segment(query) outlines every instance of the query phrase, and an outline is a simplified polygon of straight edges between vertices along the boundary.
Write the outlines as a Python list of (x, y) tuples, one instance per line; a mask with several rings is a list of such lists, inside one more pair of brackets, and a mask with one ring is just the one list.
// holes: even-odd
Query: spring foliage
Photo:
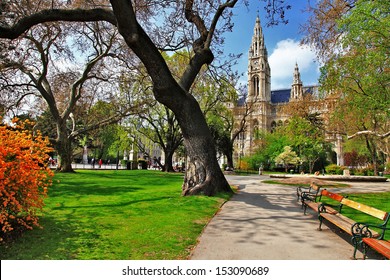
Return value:
[(5, 125), (0, 125), (0, 241), (2, 241), (5, 235), (15, 230), (31, 229), (35, 226), (39, 226), (37, 213), (44, 205), (44, 198), (47, 193), (47, 189), (51, 184), (51, 178), (53, 174), (48, 165), (48, 153), (53, 150), (49, 146), (48, 140), (43, 138), (39, 132), (37, 133), (26, 128), (31, 127), (31, 122), (27, 121), (21, 122), (14, 120), (11, 126)]

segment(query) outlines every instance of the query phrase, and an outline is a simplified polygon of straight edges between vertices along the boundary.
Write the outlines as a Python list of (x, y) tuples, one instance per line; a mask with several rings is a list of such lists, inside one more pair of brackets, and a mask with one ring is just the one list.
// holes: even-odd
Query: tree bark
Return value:
[(182, 188), (182, 195), (193, 195), (202, 194), (211, 196), (219, 192), (232, 192), (232, 191), (218, 164), (216, 156), (216, 152), (213, 140), (205, 119), (197, 101), (188, 91), (200, 69), (204, 64), (211, 63), (214, 57), (210, 49), (205, 47), (195, 50), (195, 54), (185, 72), (181, 78), (180, 84), (174, 79), (160, 52), (142, 28), (138, 23), (134, 14), (131, 2), (120, 0), (111, 0), (112, 7), (117, 19), (117, 23), (118, 29), (128, 45), (140, 59), (145, 66), (153, 82), (153, 92), (157, 101), (165, 105), (174, 112), (182, 131), (188, 159), (186, 169), (185, 177)]
[(228, 152), (230, 153), (226, 154), (227, 163), (227, 167), (230, 169), (233, 169), (234, 168), (233, 163), (233, 156), (232, 152)]
[(232, 191), (217, 161), (215, 147), (213, 143), (213, 139), (202, 112), (199, 105), (193, 97), (188, 94), (186, 99), (182, 106), (177, 106), (174, 111), (177, 117), (182, 129), (187, 155), (187, 161), (184, 181), (182, 187), (182, 195), (194, 195), (201, 194), (211, 196), (219, 192), (232, 192)]
[(164, 171), (167, 172), (174, 172), (173, 163), (173, 154), (172, 150), (169, 151), (167, 150), (164, 152), (165, 154)]
[(57, 171), (64, 172), (73, 172), (72, 164), (73, 156), (73, 152), (71, 140), (67, 132), (67, 129), (65, 125), (61, 123), (60, 123), (58, 124), (57, 125), (57, 131), (56, 148), (58, 155), (58, 160)]

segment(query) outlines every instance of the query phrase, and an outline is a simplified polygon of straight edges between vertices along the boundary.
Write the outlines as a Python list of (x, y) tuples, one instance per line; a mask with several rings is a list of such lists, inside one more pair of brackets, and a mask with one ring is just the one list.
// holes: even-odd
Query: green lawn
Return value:
[(0, 259), (114, 259), (183, 259), (187, 258), (203, 228), (221, 205), (229, 197), (206, 197), (202, 196), (184, 197), (180, 196), (183, 174), (169, 174), (156, 171), (127, 170), (109, 171), (83, 170), (73, 174), (55, 174), (54, 185), (50, 190), (40, 222), (43, 228), (26, 232), (12, 243), (0, 245)]

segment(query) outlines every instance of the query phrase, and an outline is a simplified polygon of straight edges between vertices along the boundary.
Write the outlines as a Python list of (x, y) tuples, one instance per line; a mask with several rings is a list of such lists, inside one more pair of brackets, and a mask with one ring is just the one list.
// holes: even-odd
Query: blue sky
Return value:
[(266, 26), (267, 21), (263, 7), (264, 3), (258, 0), (251, 0), (249, 9), (239, 2), (234, 9), (234, 27), (232, 33), (226, 34), (225, 49), (225, 53), (244, 53), (235, 69), (245, 74), (241, 81), (246, 83), (247, 76), (248, 56), (248, 52), (252, 37), (257, 14), (259, 14), (264, 36), (266, 46), (268, 51), (268, 55), (271, 71), (271, 90), (287, 88), (291, 86), (293, 73), (296, 61), (300, 70), (303, 85), (313, 85), (318, 83), (319, 71), (319, 65), (316, 61), (315, 53), (307, 46), (301, 46), (300, 41), (303, 36), (300, 32), (299, 27), (306, 21), (308, 16), (307, 12), (302, 12), (308, 2), (303, 0), (295, 1), (290, 1), (293, 9), (286, 11), (286, 16), (289, 21), (287, 25), (282, 24), (278, 26), (270, 27)]

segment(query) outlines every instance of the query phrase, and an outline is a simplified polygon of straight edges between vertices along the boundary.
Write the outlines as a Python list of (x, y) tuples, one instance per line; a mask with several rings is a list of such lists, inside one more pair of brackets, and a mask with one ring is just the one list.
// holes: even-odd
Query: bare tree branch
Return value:
[(378, 137), (382, 139), (386, 138), (390, 136), (390, 131), (383, 134), (381, 134), (377, 132), (369, 130), (364, 130), (366, 131), (361, 131), (357, 132), (354, 134), (347, 137), (348, 139), (352, 139), (358, 136), (363, 135), (370, 135)]
[(43, 10), (30, 16), (24, 17), (12, 26), (7, 27), (5, 26), (0, 26), (0, 38), (16, 39), (25, 32), (32, 27), (41, 23), (58, 21), (79, 22), (84, 22), (105, 21), (109, 22), (114, 25), (116, 25), (116, 19), (112, 11), (105, 9), (98, 8), (89, 10), (77, 9), (70, 10), (60, 9)]

